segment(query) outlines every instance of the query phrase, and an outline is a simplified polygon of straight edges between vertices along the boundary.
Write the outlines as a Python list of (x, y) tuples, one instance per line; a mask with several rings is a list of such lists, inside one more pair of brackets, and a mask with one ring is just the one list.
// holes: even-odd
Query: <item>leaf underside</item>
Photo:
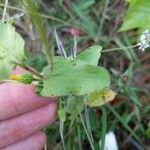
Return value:
[[(82, 61), (75, 59), (77, 60), (71, 60), (65, 59), (61, 57), (55, 57), (52, 71), (50, 77), (47, 78), (43, 80), (44, 87), (40, 94), (43, 96), (57, 96), (76, 95), (81, 95), (95, 91), (100, 90), (104, 88), (109, 86), (110, 82), (110, 79), (108, 71), (104, 68), (102, 67), (98, 67), (91, 65), (89, 65)], [(44, 68), (47, 69), (49, 68)]]
[(24, 41), (20, 35), (16, 32), (14, 27), (8, 23), (0, 23), (0, 80), (7, 79), (9, 76), (11, 72), (14, 68), (15, 66), (14, 62), (21, 63), (25, 60), (24, 49)]

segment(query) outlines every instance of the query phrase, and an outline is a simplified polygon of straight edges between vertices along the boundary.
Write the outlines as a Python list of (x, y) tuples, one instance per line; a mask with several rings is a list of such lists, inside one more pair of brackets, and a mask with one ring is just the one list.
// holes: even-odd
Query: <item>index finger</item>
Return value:
[(50, 102), (57, 99), (55, 98), (46, 98), (39, 96), (36, 95), (34, 91), (35, 91), (35, 87), (32, 85), (26, 85), (18, 83), (5, 83), (0, 85), (0, 121), (3, 120), (13, 117), (17, 115), (19, 115), (26, 112), (36, 109), (49, 103), (52, 103)]

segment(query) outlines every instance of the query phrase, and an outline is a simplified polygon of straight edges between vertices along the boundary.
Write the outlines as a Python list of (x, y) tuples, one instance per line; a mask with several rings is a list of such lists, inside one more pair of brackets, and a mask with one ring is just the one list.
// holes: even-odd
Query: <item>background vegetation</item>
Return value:
[[(69, 56), (71, 53), (71, 49), (77, 45), (78, 52), (80, 52), (86, 48), (94, 44), (99, 44), (103, 47), (102, 54), (99, 64), (107, 68), (111, 74), (112, 83), (111, 86), (117, 93), (116, 98), (110, 103), (101, 107), (86, 109), (84, 111), (75, 121), (71, 127), (70, 124), (70, 120), (65, 121), (64, 134), (64, 139), (67, 150), (97, 149), (103, 149), (103, 145), (100, 147), (100, 140), (104, 143), (106, 133), (110, 131), (114, 131), (117, 137), (119, 149), (124, 150), (146, 150), (150, 149), (149, 145), (150, 135), (149, 117), (150, 109), (150, 99), (149, 95), (150, 87), (150, 61), (149, 63), (150, 55), (148, 48), (145, 52), (140, 51), (137, 47), (131, 46), (136, 44), (142, 31), (150, 28), (150, 4), (149, 0), (142, 1), (140, 0), (130, 0), (128, 4), (126, 1), (120, 0), (73, 0), (36, 0), (35, 3), (37, 7), (40, 18), (41, 18), (39, 24), (44, 24), (44, 29), (48, 37), (48, 44), (55, 55), (61, 55), (56, 42), (56, 32)], [(10, 22), (14, 20), (14, 24), (18, 32), (20, 32), (26, 41), (26, 52), (28, 56), (28, 64), (40, 71), (46, 64), (46, 59), (43, 53), (43, 43), (40, 37), (41, 37), (34, 23), (36, 21), (26, 6), (26, 1), (12, 0), (14, 1), (9, 1), (7, 8), (7, 18)], [(62, 146), (59, 130), (59, 123), (57, 120), (54, 124), (49, 126), (46, 130), (48, 141), (47, 145), (48, 149), (59, 150)], [(4, 7), (4, 1), (0, 0), (0, 10), (2, 15)], [(72, 110), (75, 109), (73, 105)], [(90, 143), (89, 143), (89, 135), (90, 137)]]

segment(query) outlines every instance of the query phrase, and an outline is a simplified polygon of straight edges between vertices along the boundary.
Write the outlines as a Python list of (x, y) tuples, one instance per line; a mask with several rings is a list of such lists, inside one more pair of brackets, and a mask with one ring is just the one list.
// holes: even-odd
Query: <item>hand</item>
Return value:
[[(41, 130), (56, 119), (57, 106), (57, 102), (56, 98), (45, 98), (38, 96), (34, 93), (34, 86), (30, 85), (26, 85), (17, 83), (3, 83), (5, 84), (0, 84), (0, 150), (41, 150), (44, 146), (46, 142), (46, 135)], [(25, 70), (19, 69), (19, 73)]]

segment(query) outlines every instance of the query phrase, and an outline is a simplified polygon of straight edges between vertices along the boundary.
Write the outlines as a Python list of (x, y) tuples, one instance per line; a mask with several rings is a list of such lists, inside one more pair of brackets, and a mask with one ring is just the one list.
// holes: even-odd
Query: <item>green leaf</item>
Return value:
[(70, 96), (67, 100), (67, 104), (65, 108), (66, 112), (71, 115), (69, 117), (69, 118), (71, 122), (70, 125), (71, 126), (72, 126), (74, 121), (83, 110), (84, 108), (84, 102), (82, 98), (80, 97)]
[(146, 134), (149, 139), (150, 139), (150, 129), (149, 127), (146, 131)]
[[(10, 64), (6, 61), (4, 61), (2, 62), (0, 57), (0, 82), (3, 78), (4, 79), (8, 78), (9, 74), (10, 71), (11, 73), (11, 66), (8, 65)], [(7, 66), (7, 67), (6, 68), (6, 66)]]
[(22, 74), (12, 75), (11, 74), (10, 79), (18, 81), (25, 84), (30, 84), (35, 80), (32, 74), (28, 73), (24, 73), (26, 74)]
[(2, 23), (0, 23), (0, 80), (7, 79), (9, 76), (11, 72), (15, 66), (16, 65), (12, 62), (22, 63), (25, 59), (24, 50), (24, 41), (20, 35), (16, 32), (14, 27), (11, 25), (7, 23), (6, 24)]
[(90, 14), (89, 16), (89, 11), (90, 7), (96, 2), (93, 0), (80, 0), (78, 3), (74, 2), (71, 3), (71, 6), (72, 10), (76, 15), (77, 16), (79, 17), (80, 21), (78, 22), (74, 20), (74, 23), (83, 31), (89, 35), (87, 36), (94, 37), (96, 34), (97, 29), (97, 25), (94, 20), (94, 19)]
[(139, 0), (126, 0), (128, 3), (133, 4), (137, 1)]
[(147, 127), (146, 134), (147, 136), (150, 140), (150, 121), (148, 124), (148, 129)]
[(119, 30), (120, 31), (125, 31), (130, 29), (139, 28), (143, 30), (148, 29), (150, 29), (150, 0), (136, 0), (138, 1), (134, 1), (130, 6), (126, 16), (124, 20), (123, 24)]
[[(57, 96), (76, 95), (81, 95), (98, 90), (100, 90), (104, 88), (109, 86), (110, 82), (110, 79), (108, 71), (104, 68), (102, 67), (98, 67), (90, 65), (87, 64), (82, 61), (78, 60), (70, 60), (59, 57), (55, 57), (52, 71), (50, 75), (50, 77), (44, 79), (43, 81), (44, 87), (40, 94), (43, 96)], [(49, 68), (44, 68), (47, 69)]]
[(101, 55), (101, 53), (100, 53), (102, 49), (103, 48), (99, 45), (96, 45), (92, 46), (86, 49), (76, 57), (79, 61), (80, 60), (84, 61), (89, 64), (92, 65), (97, 66), (98, 65), (98, 61)]

